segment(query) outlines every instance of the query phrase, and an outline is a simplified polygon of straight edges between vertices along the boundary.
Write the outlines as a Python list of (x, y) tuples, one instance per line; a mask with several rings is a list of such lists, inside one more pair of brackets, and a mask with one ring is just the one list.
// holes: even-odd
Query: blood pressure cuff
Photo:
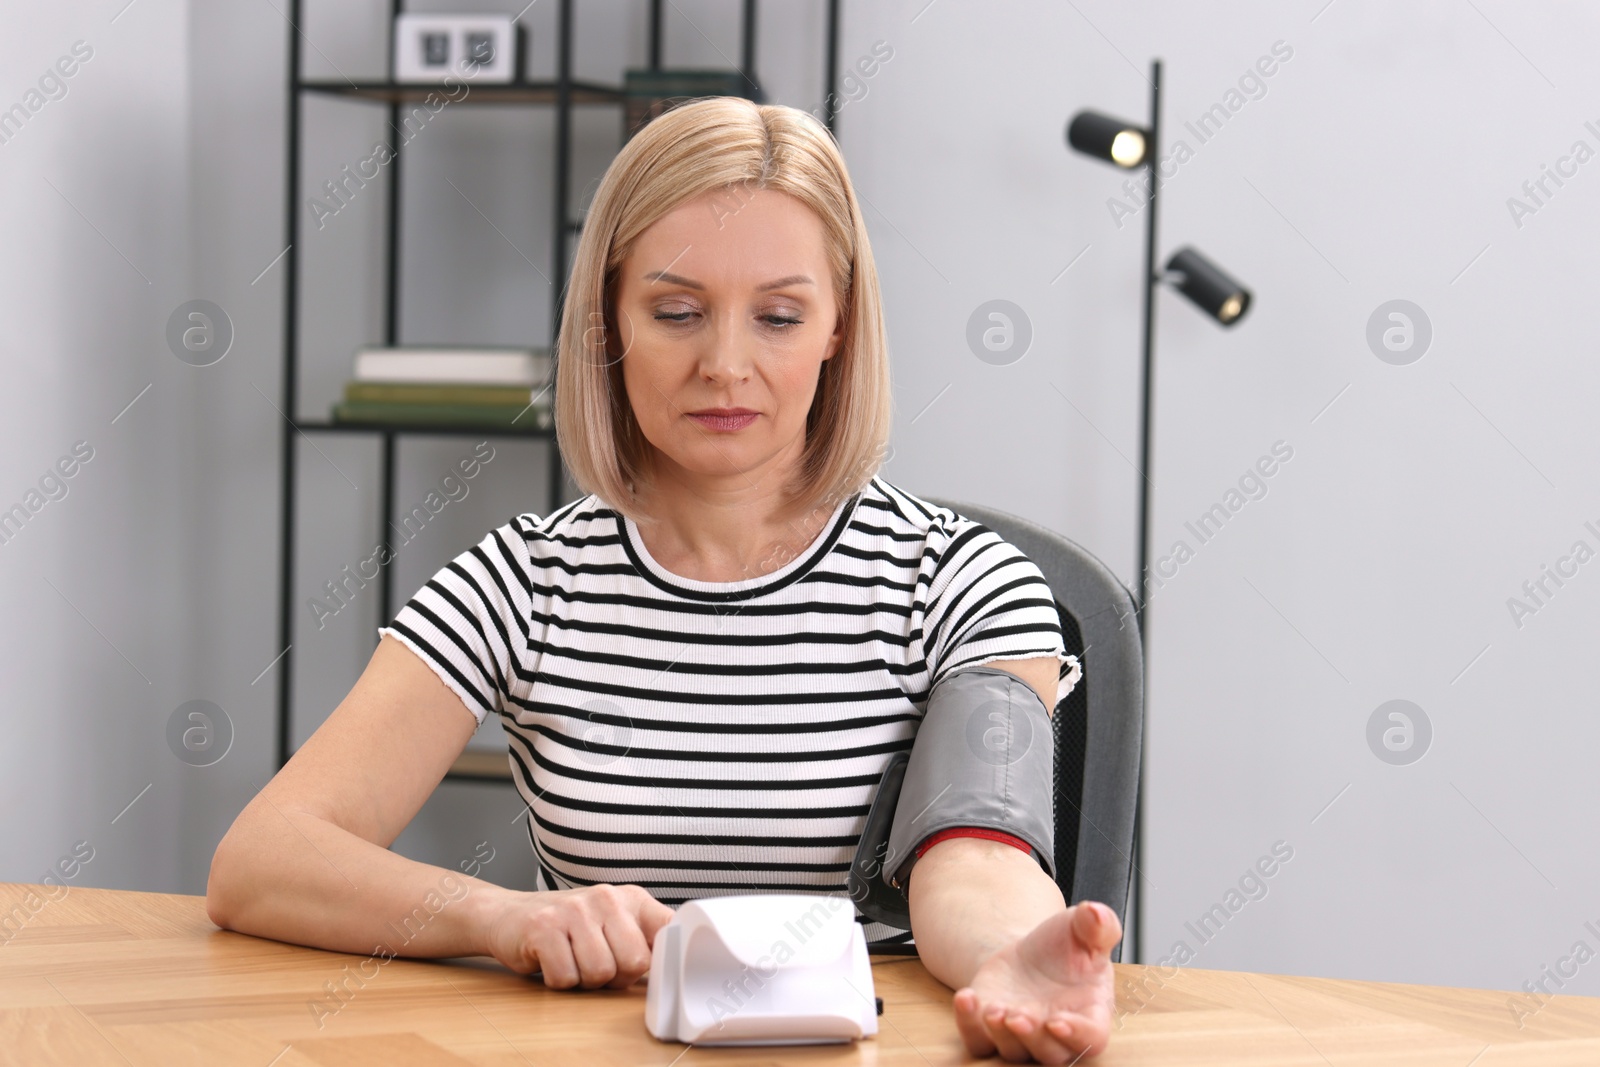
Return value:
[(946, 676), (932, 690), (910, 754), (897, 754), (883, 775), (848, 876), (849, 891), (859, 910), (870, 919), (910, 930), (907, 888), (917, 846), (934, 833), (957, 827), (982, 827), (1014, 835), (1029, 844), (1046, 871), (1054, 876), (1054, 749), (1050, 718), (1036, 691), (1018, 677), (997, 667), (969, 667)]

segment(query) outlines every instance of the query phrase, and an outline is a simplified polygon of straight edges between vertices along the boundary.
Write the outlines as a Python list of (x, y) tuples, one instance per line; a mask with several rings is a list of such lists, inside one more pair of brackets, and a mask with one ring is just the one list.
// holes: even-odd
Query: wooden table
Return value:
[[(769, 1049), (697, 1048), (655, 1042), (643, 1025), (644, 986), (625, 991), (555, 992), (486, 960), (386, 961), (313, 950), (221, 931), (208, 921), (200, 897), (75, 888), (31, 914), (13, 912), (34, 887), (0, 883), (0, 940), (0, 994), (0, 1062), (135, 1065), (240, 1064), (277, 1067), (378, 1064), (572, 1065), (576, 1067), (765, 1064), (935, 1065), (967, 1062), (949, 1012), (950, 993), (911, 958), (881, 957), (874, 961), (875, 987), (886, 1003), (877, 1038), (855, 1045)], [(1600, 999), (1554, 996), (1519, 1029), (1503, 992), (1119, 965), (1119, 1026), (1099, 1065), (1162, 1064), (1340, 1067), (1353, 1064), (1495, 1067), (1600, 1064)], [(370, 977), (342, 1003), (330, 999), (324, 984), (364, 970)]]

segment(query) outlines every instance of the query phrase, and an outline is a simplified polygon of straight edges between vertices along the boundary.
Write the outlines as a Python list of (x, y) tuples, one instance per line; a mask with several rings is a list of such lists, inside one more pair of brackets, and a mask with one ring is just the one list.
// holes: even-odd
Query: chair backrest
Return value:
[[(1132, 871), (1144, 710), (1142, 644), (1130, 593), (1102, 562), (1071, 539), (1028, 520), (983, 506), (927, 497), (928, 501), (983, 524), (1027, 555), (1041, 571), (1057, 600), (1067, 652), (1078, 656), (1084, 671), (1079, 683), (1053, 714), (1056, 760), (1056, 842), (1057, 880), (1068, 903), (1094, 899), (1113, 908), (1126, 929)], [(1120, 944), (1112, 957), (1120, 961)]]

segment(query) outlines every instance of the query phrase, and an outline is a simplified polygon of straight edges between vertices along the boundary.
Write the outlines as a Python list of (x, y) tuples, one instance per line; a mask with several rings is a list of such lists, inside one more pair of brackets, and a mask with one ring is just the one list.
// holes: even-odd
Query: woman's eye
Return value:
[[(803, 320), (797, 317), (779, 314), (761, 315), (761, 320), (774, 329), (783, 330), (801, 324)], [(686, 322), (694, 316), (695, 312), (691, 311), (670, 312), (666, 311), (659, 311), (653, 314), (654, 320), (681, 324)]]

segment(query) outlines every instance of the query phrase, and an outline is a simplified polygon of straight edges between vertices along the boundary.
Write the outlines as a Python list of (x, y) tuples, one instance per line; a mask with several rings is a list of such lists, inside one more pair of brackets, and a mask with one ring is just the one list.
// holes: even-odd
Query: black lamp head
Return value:
[(1136, 125), (1097, 112), (1083, 111), (1073, 117), (1067, 128), (1066, 136), (1068, 144), (1077, 151), (1127, 169), (1135, 168), (1145, 162), (1148, 144), (1147, 132)]
[(1249, 291), (1192, 247), (1185, 247), (1178, 250), (1166, 263), (1163, 280), (1169, 281), (1178, 291), (1223, 326), (1230, 326), (1238, 322), (1249, 308), (1252, 297)]

